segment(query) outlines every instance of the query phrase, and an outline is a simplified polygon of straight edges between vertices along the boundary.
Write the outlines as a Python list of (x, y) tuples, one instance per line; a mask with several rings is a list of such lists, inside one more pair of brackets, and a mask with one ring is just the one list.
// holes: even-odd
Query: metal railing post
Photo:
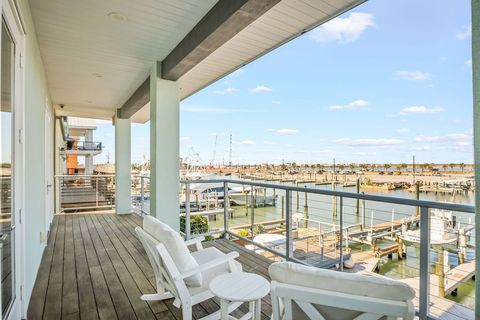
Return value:
[(340, 257), (339, 259), (340, 263), (339, 267), (340, 271), (343, 271), (343, 197), (340, 197), (340, 228), (339, 232), (340, 238)]
[(190, 186), (189, 182), (185, 182), (185, 234), (186, 240), (190, 239), (191, 235), (190, 214)]
[(429, 266), (430, 234), (430, 225), (429, 212), (428, 208), (422, 206), (420, 209), (420, 275), (420, 285), (419, 308), (419, 319), (427, 319), (429, 312), (429, 294), (430, 289), (429, 287), (430, 283), (429, 274)]
[(229, 205), (230, 205), (228, 189), (228, 183), (226, 182), (224, 182), (224, 196), (223, 200), (224, 212), (224, 235), (225, 239), (229, 239), (229, 233), (228, 235), (229, 225)]
[(292, 223), (291, 202), (291, 191), (287, 189), (285, 192), (286, 205), (285, 206), (286, 228), (286, 254), (287, 260), (290, 260), (293, 255), (293, 249), (292, 228)]
[[(99, 197), (98, 182), (98, 178), (95, 178), (95, 182), (96, 198), (96, 207), (98, 207), (99, 203)], [(90, 179), (91, 181), (91, 176)]]
[(251, 227), (251, 231), (252, 241), (254, 237), (254, 209), (256, 200), (254, 196), (254, 186), (252, 183), (251, 188), (250, 196), (251, 194), (250, 200), (251, 198), (250, 209), (251, 212), (250, 217)]
[(140, 193), (141, 197), (140, 208), (140, 213), (142, 217), (144, 213), (144, 176), (140, 177), (141, 187)]

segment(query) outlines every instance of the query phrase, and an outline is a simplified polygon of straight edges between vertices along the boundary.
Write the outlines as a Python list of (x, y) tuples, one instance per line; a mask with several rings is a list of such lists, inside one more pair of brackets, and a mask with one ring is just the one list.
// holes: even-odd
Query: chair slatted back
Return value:
[(146, 252), (154, 271), (157, 283), (159, 284), (169, 292), (176, 297), (179, 297), (178, 291), (176, 287), (172, 277), (172, 273), (174, 272), (178, 273), (178, 270), (168, 270), (167, 264), (163, 260), (160, 254), (157, 249), (158, 241), (140, 227), (136, 227), (135, 230), (141, 242), (144, 247)]
[(397, 318), (409, 320), (414, 318), (414, 307), (412, 301), (398, 301), (386, 299), (354, 295), (345, 293), (305, 287), (281, 283), (272, 280), (272, 288), (271, 293), (272, 299), (273, 319), (278, 320), (282, 319), (289, 320), (294, 319), (293, 310), (293, 301), (300, 308), (309, 319), (317, 319), (322, 320), (326, 318), (322, 314), (321, 306), (331, 307), (346, 310), (358, 311), (361, 314), (353, 319), (365, 319), (376, 320), (385, 317), (389, 319), (397, 319)]

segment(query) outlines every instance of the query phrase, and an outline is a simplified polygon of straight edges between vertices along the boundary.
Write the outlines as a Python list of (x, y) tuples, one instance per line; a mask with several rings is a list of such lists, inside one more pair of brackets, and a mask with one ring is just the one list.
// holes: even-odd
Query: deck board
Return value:
[[(70, 215), (59, 215), (54, 218), (53, 225), (37, 276), (28, 309), (28, 319), (163, 319), (182, 320), (181, 310), (173, 306), (173, 300), (146, 302), (141, 300), (140, 296), (145, 293), (152, 293), (156, 290), (154, 274), (142, 245), (136, 237), (134, 228), (142, 223), (141, 217), (134, 215), (90, 214), (72, 214)], [(213, 246), (224, 252), (237, 251), (241, 254), (237, 260), (242, 263), (244, 271), (258, 273), (268, 279), (268, 267), (272, 261), (251, 252), (227, 240), (217, 240), (205, 243), (206, 247)], [(198, 319), (219, 310), (219, 300), (214, 298), (194, 306), (193, 310), (194, 318)], [(270, 319), (271, 303), (268, 295), (262, 302), (262, 319)], [(245, 303), (232, 314), (240, 317), (248, 308)]]

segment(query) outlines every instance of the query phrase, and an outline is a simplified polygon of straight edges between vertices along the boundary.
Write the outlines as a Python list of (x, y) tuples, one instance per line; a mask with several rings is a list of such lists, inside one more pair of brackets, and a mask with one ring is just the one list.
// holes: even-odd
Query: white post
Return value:
[[(471, 4), (472, 20), (472, 63), (473, 97), (473, 121), (474, 137), (475, 189), (476, 218), (475, 219), (475, 253), (477, 260), (480, 255), (480, 220), (478, 216), (480, 212), (480, 167), (478, 164), (480, 161), (480, 0), (472, 0)], [(480, 282), (475, 280), (475, 317), (480, 319), (480, 294), (478, 294), (480, 290)], [(476, 263), (476, 279), (480, 278), (480, 264)]]
[(174, 81), (165, 80), (161, 78), (161, 62), (156, 62), (152, 69), (150, 79), (150, 152), (151, 174), (151, 187), (150, 214), (156, 217), (165, 223), (169, 225), (175, 230), (179, 230), (179, 89), (178, 84)]
[(118, 214), (132, 213), (131, 204), (131, 146), (130, 119), (122, 119), (116, 118), (115, 121), (115, 190), (116, 196), (115, 198), (116, 212)]
[[(93, 173), (93, 157), (90, 153), (90, 155), (85, 155), (85, 174), (88, 175), (92, 175)], [(91, 145), (91, 143), (93, 140), (93, 130), (86, 130), (85, 138), (85, 142), (89, 144), (86, 145)]]

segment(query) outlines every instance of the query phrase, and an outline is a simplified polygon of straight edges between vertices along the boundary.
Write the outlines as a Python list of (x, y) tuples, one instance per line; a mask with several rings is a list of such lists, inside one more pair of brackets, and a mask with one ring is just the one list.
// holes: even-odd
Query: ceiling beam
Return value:
[[(282, 0), (219, 0), (216, 4), (179, 43), (162, 62), (162, 78), (165, 79), (175, 81), (190, 70), (233, 37)], [(118, 111), (117, 116), (120, 118), (129, 118), (132, 116), (150, 101), (149, 93), (150, 87), (150, 78), (148, 77)]]
[(130, 118), (150, 101), (150, 77), (148, 77), (136, 90), (117, 112), (117, 117), (121, 119), (126, 119)]
[(200, 62), (269, 10), (281, 0), (219, 0), (216, 4), (197, 24), (162, 62), (162, 78), (169, 80), (175, 81), (194, 67)]

